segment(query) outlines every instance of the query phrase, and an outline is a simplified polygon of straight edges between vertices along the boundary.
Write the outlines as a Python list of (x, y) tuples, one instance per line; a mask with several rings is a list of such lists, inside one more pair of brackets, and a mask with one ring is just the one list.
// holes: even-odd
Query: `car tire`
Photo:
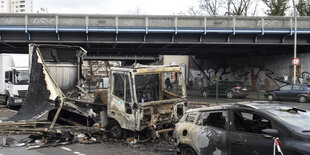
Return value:
[(183, 147), (181, 148), (180, 149), (180, 154), (183, 155), (197, 155), (196, 151), (190, 147)]
[(203, 91), (202, 93), (202, 97), (208, 97), (208, 92), (207, 91)]
[(275, 96), (272, 94), (268, 94), (266, 98), (267, 98), (268, 101), (274, 101), (275, 100)]
[(233, 99), (235, 96), (233, 91), (229, 91), (226, 93), (226, 97), (229, 99)]
[(299, 96), (298, 99), (299, 102), (304, 103), (308, 100), (307, 99), (305, 96)]
[(110, 138), (119, 139), (123, 138), (124, 134), (124, 131), (119, 124), (119, 123), (114, 120), (112, 120), (107, 126), (107, 132), (108, 130), (107, 136)]

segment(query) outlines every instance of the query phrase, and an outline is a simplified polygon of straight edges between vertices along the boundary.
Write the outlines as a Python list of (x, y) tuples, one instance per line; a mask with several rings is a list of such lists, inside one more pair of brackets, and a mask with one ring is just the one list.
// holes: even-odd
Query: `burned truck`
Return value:
[(109, 77), (110, 83), (107, 90), (99, 90), (94, 92), (95, 101), (106, 105), (107, 109), (106, 113), (101, 114), (102, 125), (106, 128), (112, 137), (116, 138), (120, 138), (124, 135), (126, 131), (133, 131), (143, 134), (144, 138), (150, 138), (155, 132), (155, 136), (160, 133), (172, 131), (175, 123), (182, 117), (186, 109), (186, 89), (183, 75), (180, 67), (176, 65), (164, 66), (148, 66), (137, 64), (130, 67), (112, 67), (110, 70)]
[(174, 124), (181, 118), (186, 109), (186, 89), (183, 75), (180, 67), (176, 65), (164, 66), (147, 66), (136, 64), (129, 67), (112, 67), (110, 70), (109, 84), (108, 89), (95, 91), (93, 97), (82, 88), (83, 81), (82, 68), (83, 57), (87, 53), (84, 49), (78, 46), (56, 45), (49, 45), (29, 44), (30, 68), (30, 82), (28, 90), (28, 94), (21, 108), (17, 114), (8, 120), (10, 121), (37, 120), (47, 115), (47, 119), (51, 121), (50, 129), (54, 128), (55, 123), (62, 124), (62, 123), (80, 126), (92, 126), (96, 123), (101, 123), (101, 127), (106, 128), (107, 134), (115, 138), (120, 138), (127, 133), (132, 133), (140, 140), (146, 140), (161, 133), (166, 132), (173, 131)]

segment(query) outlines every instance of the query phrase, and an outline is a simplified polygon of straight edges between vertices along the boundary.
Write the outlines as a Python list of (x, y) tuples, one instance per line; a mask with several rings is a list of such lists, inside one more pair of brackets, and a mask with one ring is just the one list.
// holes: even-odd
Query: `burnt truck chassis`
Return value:
[[(83, 48), (77, 46), (55, 45), (47, 45), (29, 44), (30, 68), (30, 77), (29, 92), (19, 112), (7, 121), (13, 121), (36, 120), (48, 112), (48, 119), (52, 121), (50, 129), (53, 129), (56, 122), (82, 126), (80, 125), (91, 126), (97, 122), (101, 122), (101, 127), (106, 127), (108, 133), (112, 133), (112, 137), (121, 138), (118, 136), (113, 136), (113, 131), (120, 131), (122, 135), (124, 131), (132, 133), (136, 136), (138, 140), (142, 141), (158, 135), (160, 133), (173, 131), (174, 124), (176, 123), (186, 110), (186, 89), (185, 84), (180, 67), (175, 65), (173, 66), (149, 66), (137, 65), (129, 67), (110, 68), (110, 84), (108, 90), (96, 92), (101, 98), (100, 102), (93, 102), (97, 101), (95, 92), (94, 100), (84, 99), (88, 96), (82, 88), (83, 79), (82, 74), (82, 62), (86, 52)], [(176, 84), (177, 90), (175, 94), (165, 90), (163, 73), (172, 72), (180, 74), (177, 82), (180, 82), (181, 88), (178, 90), (180, 84)], [(123, 98), (115, 94), (116, 89), (114, 83), (120, 83), (113, 76), (117, 73), (121, 73), (128, 76), (127, 83), (123, 82), (125, 88), (129, 88), (127, 92), (122, 94)], [(137, 79), (138, 76), (143, 77), (147, 75), (153, 75), (149, 79)], [(153, 92), (151, 93), (142, 95), (136, 91), (142, 92)], [(156, 89), (152, 90), (153, 87), (155, 83)], [(182, 95), (177, 95), (179, 90)], [(131, 96), (129, 100), (127, 96)], [(143, 80), (148, 81), (143, 83)]]
[[(137, 133), (137, 139), (141, 141), (150, 139), (152, 137), (157, 137), (161, 133), (172, 132), (175, 124), (183, 115), (186, 109), (186, 89), (182, 74), (180, 67), (176, 65), (164, 66), (146, 66), (137, 64), (130, 67), (114, 67), (110, 69), (110, 84), (107, 90), (95, 91), (94, 94), (95, 101), (99, 99), (100, 103), (107, 104), (107, 112), (105, 115), (101, 115), (101, 120), (108, 120), (102, 123), (104, 127), (111, 131), (116, 130), (118, 134), (111, 133), (112, 137), (118, 138), (126, 133), (122, 132), (132, 132)], [(165, 90), (165, 73), (179, 73), (176, 82), (176, 94)]]

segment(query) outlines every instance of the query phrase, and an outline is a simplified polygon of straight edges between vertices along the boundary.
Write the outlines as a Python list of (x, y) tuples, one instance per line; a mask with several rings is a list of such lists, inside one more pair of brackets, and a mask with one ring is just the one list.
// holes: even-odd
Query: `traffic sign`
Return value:
[(300, 63), (300, 59), (296, 57), (296, 59), (295, 57), (292, 61), (292, 63), (294, 66), (298, 66)]

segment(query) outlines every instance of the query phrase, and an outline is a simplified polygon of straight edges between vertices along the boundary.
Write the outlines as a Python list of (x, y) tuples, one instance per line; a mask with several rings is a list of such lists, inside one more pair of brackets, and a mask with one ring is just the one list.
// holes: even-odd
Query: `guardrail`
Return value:
[[(64, 14), (1, 14), (0, 15), (0, 31), (26, 32), (28, 36), (28, 40), (31, 40), (31, 36), (30, 32), (55, 32), (59, 41), (60, 39), (60, 32), (75, 32), (86, 33), (86, 39), (88, 42), (89, 38), (88, 33), (96, 32), (115, 33), (115, 41), (118, 41), (118, 33), (137, 33), (144, 34), (144, 38), (143, 41), (146, 41), (147, 35), (153, 33), (168, 33), (172, 34), (171, 42), (173, 42), (175, 37), (174, 36), (180, 33), (200, 34), (200, 38), (199, 41), (202, 42), (203, 36), (209, 33), (223, 33), (228, 34), (227, 41), (229, 43), (231, 35), (240, 34), (255, 34), (256, 36), (253, 42), (257, 42), (257, 38), (262, 35), (269, 34), (278, 34), (283, 35), (282, 43), (284, 41), (287, 35), (294, 35), (294, 26), (293, 17), (255, 17), (233, 16), (221, 16), (217, 17), (213, 16), (154, 16), (132, 15), (110, 15)], [(310, 34), (310, 17), (298, 17), (298, 25), (297, 34)], [(0, 33), (0, 41), (2, 37)]]
[[(184, 16), (138, 16), (116, 15), (84, 15), (62, 14), (0, 14), (0, 31), (56, 31), (54, 32), (64, 31), (71, 32), (69, 31), (92, 32), (114, 32), (151, 33), (207, 33), (211, 32), (224, 33), (263, 33), (266, 29), (265, 33), (293, 33), (294, 24), (293, 17), (234, 17)], [(310, 33), (310, 17), (298, 17), (298, 33)]]

